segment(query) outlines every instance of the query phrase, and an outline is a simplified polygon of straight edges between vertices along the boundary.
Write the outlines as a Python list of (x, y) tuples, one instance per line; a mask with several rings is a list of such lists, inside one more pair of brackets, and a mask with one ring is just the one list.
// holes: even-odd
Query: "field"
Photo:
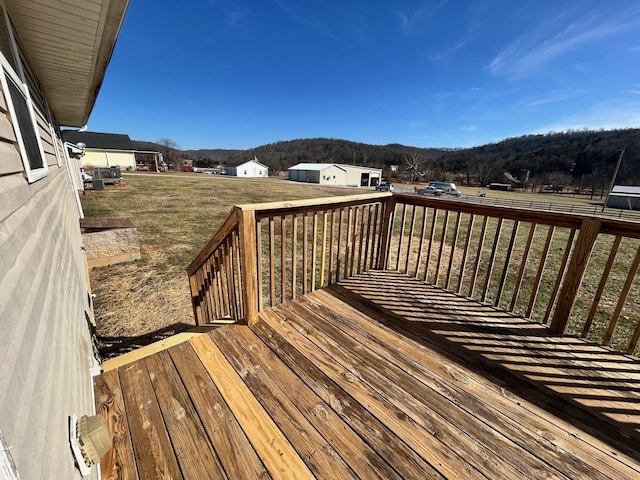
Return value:
[[(123, 185), (96, 192), (89, 191), (83, 201), (86, 216), (119, 217), (130, 218), (136, 223), (143, 259), (134, 263), (96, 269), (91, 272), (92, 287), (96, 297), (95, 305), (99, 342), (103, 355), (110, 356), (191, 327), (194, 323), (185, 269), (227, 216), (232, 206), (236, 204), (323, 197), (363, 192), (361, 190), (301, 184), (275, 179), (243, 179), (189, 174), (167, 175), (146, 175), (134, 174), (125, 176)], [(551, 202), (577, 208), (595, 208), (600, 199), (559, 195), (488, 191), (462, 187), (463, 194), (475, 196), (479, 190), (487, 193), (487, 200), (497, 199), (540, 203)], [(612, 276), (613, 281), (604, 296), (598, 316), (609, 316), (616, 302), (615, 290), (619, 291), (637, 246), (635, 242), (624, 242)], [(606, 240), (595, 249), (575, 313), (584, 318), (584, 310), (597, 285), (610, 248), (610, 241)], [(541, 286), (541, 294), (531, 316), (539, 320), (545, 315), (545, 300), (553, 286), (553, 267), (546, 271)], [(558, 231), (549, 255), (549, 265), (558, 265), (568, 232)], [(623, 314), (621, 326), (627, 339), (637, 320), (633, 306), (628, 305)], [(535, 237), (532, 246), (534, 253), (542, 248), (546, 234), (542, 229)], [(525, 296), (535, 274), (535, 265), (531, 265), (522, 287)], [(479, 265), (480, 278), (491, 252), (485, 251)], [(521, 255), (524, 238), (519, 238), (515, 245), (514, 255)], [(506, 294), (510, 291), (515, 273), (510, 271), (505, 288)], [(572, 331), (579, 331), (579, 319), (572, 318)], [(593, 341), (602, 334), (602, 326), (593, 330)], [(507, 247), (502, 244), (496, 257), (498, 263)], [(637, 289), (635, 284), (629, 300), (633, 303)], [(413, 185), (402, 185), (406, 191), (413, 191)], [(488, 297), (492, 300), (493, 290), (488, 289)]]
[(192, 174), (158, 175), (131, 174), (125, 176), (122, 184), (102, 191), (87, 191), (82, 201), (85, 217), (114, 217), (131, 219), (137, 227), (142, 259), (135, 262), (93, 269), (91, 273), (92, 290), (95, 295), (95, 309), (99, 347), (104, 356), (112, 356), (194, 326), (187, 275), (185, 269), (227, 216), (233, 205), (238, 204), (323, 197), (360, 192), (354, 189), (315, 186), (274, 179), (244, 179)]

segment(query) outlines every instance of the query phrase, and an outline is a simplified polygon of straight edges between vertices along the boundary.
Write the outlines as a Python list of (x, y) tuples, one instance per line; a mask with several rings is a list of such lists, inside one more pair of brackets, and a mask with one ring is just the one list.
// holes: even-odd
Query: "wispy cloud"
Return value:
[(567, 22), (568, 12), (540, 25), (533, 31), (523, 35), (504, 48), (486, 67), (493, 74), (506, 74), (513, 77), (523, 77), (534, 73), (551, 60), (573, 50), (600, 39), (612, 36), (625, 31), (639, 24), (637, 16), (628, 16), (629, 12), (624, 12), (624, 16), (603, 18), (603, 11), (593, 11)]
[(462, 130), (466, 132), (473, 132), (477, 130), (477, 126), (475, 125), (466, 125), (468, 126), (464, 126), (458, 127)]
[(303, 16), (299, 14), (282, 0), (277, 0), (276, 5), (282, 10), (290, 17), (295, 21), (309, 27), (316, 29), (324, 29), (324, 24), (320, 21)]
[(437, 1), (423, 2), (418, 7), (418, 8), (410, 12), (400, 11), (397, 10), (393, 13), (399, 18), (403, 30), (408, 31), (418, 22), (433, 15), (450, 0), (439, 0)]
[(613, 99), (593, 104), (583, 111), (574, 113), (555, 123), (546, 125), (538, 129), (536, 133), (546, 133), (552, 131), (559, 132), (561, 131), (587, 129), (605, 129), (640, 128), (640, 101), (633, 102), (625, 101), (618, 99)]
[(564, 91), (556, 91), (552, 92), (542, 97), (527, 102), (524, 106), (531, 107), (536, 107), (548, 104), (563, 102), (569, 100), (582, 96), (589, 92), (586, 90), (568, 90)]
[(430, 56), (430, 59), (434, 61), (445, 61), (449, 59), (455, 55), (458, 51), (462, 49), (468, 44), (468, 40), (465, 39), (455, 44), (449, 48), (437, 54)]

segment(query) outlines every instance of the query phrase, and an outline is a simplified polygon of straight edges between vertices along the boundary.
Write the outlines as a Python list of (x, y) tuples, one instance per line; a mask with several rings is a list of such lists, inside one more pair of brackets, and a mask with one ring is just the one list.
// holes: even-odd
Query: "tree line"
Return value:
[[(533, 189), (546, 185), (569, 186), (576, 190), (602, 190), (607, 188), (623, 147), (625, 152), (617, 178), (619, 183), (640, 186), (640, 129), (620, 129), (616, 130), (585, 130), (522, 136), (506, 139), (500, 142), (464, 149), (420, 148), (397, 144), (373, 145), (329, 138), (317, 138), (281, 141), (242, 151), (226, 150), (196, 150), (178, 152), (184, 158), (191, 158), (197, 166), (211, 166), (251, 159), (255, 156), (275, 174), (285, 171), (289, 167), (298, 163), (328, 163), (351, 164), (382, 168), (385, 177), (393, 181), (414, 181), (443, 180), (469, 186), (482, 186), (492, 183), (511, 183), (524, 182)], [(166, 140), (162, 148), (167, 149)]]

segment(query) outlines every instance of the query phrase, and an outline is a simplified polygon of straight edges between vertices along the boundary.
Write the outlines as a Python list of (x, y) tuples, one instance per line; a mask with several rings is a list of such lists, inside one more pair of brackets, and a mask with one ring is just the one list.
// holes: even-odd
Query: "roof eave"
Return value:
[(56, 121), (62, 125), (78, 127), (86, 124), (94, 106), (116, 43), (128, 5), (129, 0), (95, 0), (91, 2), (52, 0), (45, 1), (23, 0), (6, 0), (6, 6), (16, 30), (22, 47), (31, 67), (40, 83)]

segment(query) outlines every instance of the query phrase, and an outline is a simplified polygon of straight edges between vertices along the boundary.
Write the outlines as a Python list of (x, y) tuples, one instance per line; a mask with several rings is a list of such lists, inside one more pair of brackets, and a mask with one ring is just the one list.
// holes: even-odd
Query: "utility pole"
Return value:
[(626, 147), (623, 147), (616, 165), (611, 181), (605, 200), (603, 206), (602, 210), (604, 213), (604, 208), (605, 208), (608, 202), (609, 196), (614, 186), (615, 180), (617, 176), (619, 168), (625, 152)]

